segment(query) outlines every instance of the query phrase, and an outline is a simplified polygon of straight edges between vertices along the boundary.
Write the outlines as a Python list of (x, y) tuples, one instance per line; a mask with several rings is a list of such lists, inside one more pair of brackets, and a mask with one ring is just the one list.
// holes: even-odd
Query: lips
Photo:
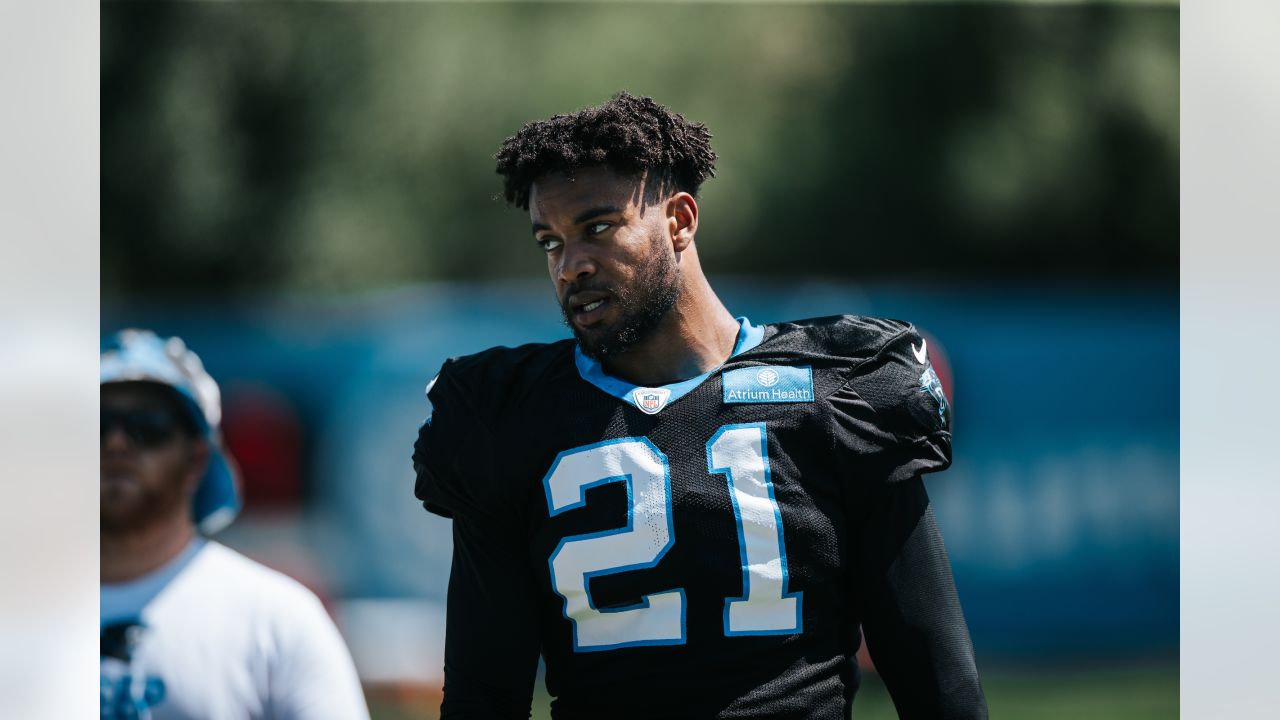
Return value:
[(114, 483), (123, 482), (132, 482), (136, 480), (137, 470), (136, 464), (118, 455), (102, 459), (100, 471), (101, 481)]
[(588, 328), (600, 322), (612, 303), (611, 298), (608, 293), (599, 291), (588, 291), (570, 295), (566, 303), (569, 315), (575, 324), (583, 328)]
[(106, 484), (123, 484), (136, 482), (136, 474), (128, 471), (113, 471), (103, 470), (100, 476), (101, 483)]

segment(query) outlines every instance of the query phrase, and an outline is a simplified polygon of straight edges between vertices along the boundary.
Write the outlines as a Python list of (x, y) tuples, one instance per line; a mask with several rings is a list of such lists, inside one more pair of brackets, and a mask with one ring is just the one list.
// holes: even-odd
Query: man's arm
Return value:
[(461, 516), (455, 516), (453, 563), (449, 582), (446, 630), (444, 699), (441, 710), (441, 720), (472, 718), (529, 718), (540, 645), (532, 580), (528, 563), (521, 561), (526, 548), (512, 539), (506, 528), (485, 527)]
[(450, 360), (427, 388), (433, 407), (432, 415), (420, 428), (413, 455), (415, 494), (427, 510), (453, 520), (453, 555), (447, 601), (444, 698), (441, 710), (442, 720), (461, 718), (528, 718), (540, 646), (534, 579), (521, 507), (502, 486), (494, 463), (499, 457), (488, 440), (492, 435), (471, 403), (475, 397), (452, 372)]
[(892, 697), (900, 718), (986, 719), (989, 714), (975, 664), (973, 650), (953, 580), (950, 564), (921, 477), (908, 480), (871, 488), (859, 494), (857, 540), (858, 567), (855, 591), (869, 652)]

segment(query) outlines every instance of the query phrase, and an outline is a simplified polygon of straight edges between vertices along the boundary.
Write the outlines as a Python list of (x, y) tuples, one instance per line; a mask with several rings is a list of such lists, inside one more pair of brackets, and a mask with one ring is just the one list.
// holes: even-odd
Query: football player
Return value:
[(529, 213), (534, 243), (542, 252), (572, 339), (488, 351), (447, 361), (427, 390), (433, 409), (415, 444), (416, 494), (428, 510), (453, 519), (454, 550), (448, 600), (443, 717), (527, 717), (540, 653), (555, 718), (846, 718), (859, 682), (854, 657), (863, 636), (902, 718), (983, 718), (988, 714), (951, 570), (921, 477), (951, 464), (950, 409), (928, 360), (927, 343), (908, 322), (846, 315), (761, 325), (731, 314), (708, 285), (698, 258), (699, 188), (715, 171), (709, 131), (650, 99), (621, 93), (601, 106), (525, 125), (496, 155), (507, 202)]

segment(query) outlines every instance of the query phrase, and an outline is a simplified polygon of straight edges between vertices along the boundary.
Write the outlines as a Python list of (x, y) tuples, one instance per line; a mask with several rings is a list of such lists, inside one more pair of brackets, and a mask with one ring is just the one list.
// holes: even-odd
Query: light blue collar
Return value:
[[(721, 367), (715, 368), (695, 377), (669, 385), (659, 386), (655, 388), (644, 388), (606, 374), (601, 364), (583, 354), (580, 347), (575, 345), (575, 363), (580, 376), (586, 381), (607, 393), (628, 403), (634, 403), (634, 393), (638, 390), (655, 389), (669, 391), (669, 396), (661, 403), (664, 407), (684, 396), (697, 387)], [(739, 331), (731, 358), (754, 348), (762, 342), (764, 333), (763, 327), (753, 326), (746, 317), (738, 317)]]
[(206, 539), (197, 535), (180, 554), (161, 567), (139, 578), (118, 584), (100, 583), (100, 624), (103, 628), (109, 623), (138, 618), (144, 609), (196, 556), (207, 543)]

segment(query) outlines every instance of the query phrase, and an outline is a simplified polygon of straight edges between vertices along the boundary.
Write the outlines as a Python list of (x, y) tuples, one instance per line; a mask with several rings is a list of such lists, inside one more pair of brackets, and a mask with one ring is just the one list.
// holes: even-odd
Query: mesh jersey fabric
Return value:
[[(454, 519), (454, 557), (447, 622), (445, 715), (475, 702), (525, 717), (537, 656), (543, 654), (554, 717), (846, 717), (857, 685), (855, 654), (864, 608), (874, 612), (893, 599), (860, 590), (860, 583), (883, 581), (893, 573), (866, 574), (881, 562), (865, 556), (868, 548), (897, 553), (913, 532), (900, 532), (899, 544), (867, 542), (862, 533), (866, 498), (914, 494), (919, 475), (947, 468), (951, 455), (950, 417), (946, 399), (928, 389), (929, 368), (922, 338), (908, 322), (851, 316), (839, 316), (765, 326), (761, 343), (734, 356), (694, 388), (652, 415), (584, 380), (575, 366), (573, 341), (491, 350), (446, 362), (429, 393), (434, 411), (415, 443), (416, 494), (428, 510)], [(553, 513), (544, 482), (557, 459), (567, 452), (624, 439), (643, 439), (665, 457), (670, 486), (670, 542), (656, 564), (594, 576), (585, 582), (594, 609), (630, 608), (651, 594), (681, 590), (684, 613), (681, 642), (583, 652), (548, 561), (567, 539), (597, 536), (629, 527), (629, 483), (606, 482), (583, 489), (581, 505)], [(797, 632), (744, 636), (727, 634), (726, 600), (745, 595), (739, 516), (724, 475), (709, 471), (708, 444), (723, 428), (760, 426), (779, 522), (787, 591), (799, 598)], [(808, 402), (725, 402), (725, 374), (748, 368), (807, 368), (813, 396)], [(895, 521), (915, 528), (924, 514)]]

